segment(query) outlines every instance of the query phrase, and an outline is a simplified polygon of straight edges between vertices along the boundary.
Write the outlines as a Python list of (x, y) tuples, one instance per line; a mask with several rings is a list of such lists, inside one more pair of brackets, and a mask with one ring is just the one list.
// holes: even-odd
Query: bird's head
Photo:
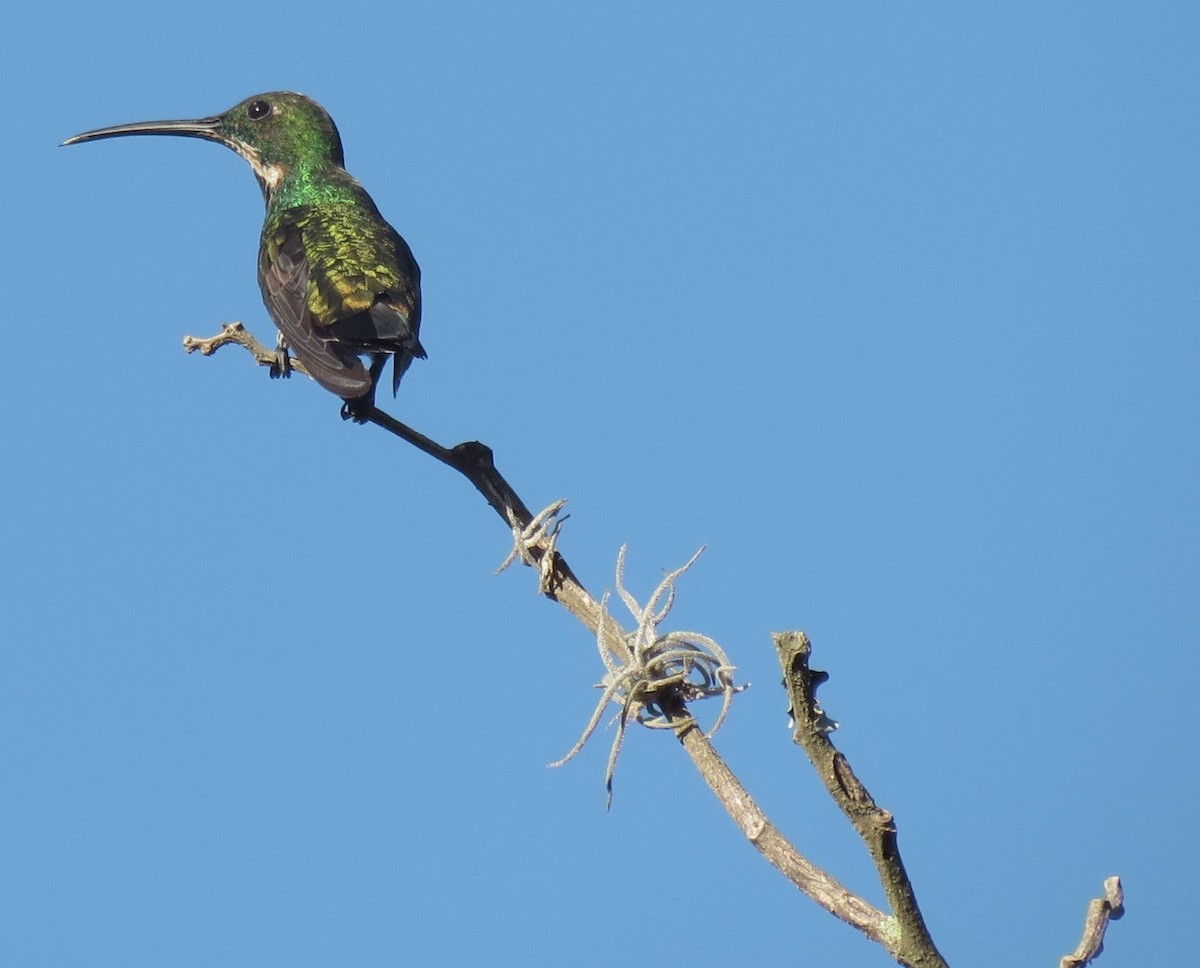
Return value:
[(226, 145), (248, 161), (268, 199), (289, 175), (345, 165), (341, 139), (333, 120), (321, 105), (303, 95), (291, 92), (272, 92), (249, 97), (220, 115), (200, 119), (139, 122), (102, 128), (78, 134), (64, 141), (63, 145), (126, 135), (169, 135), (202, 138)]

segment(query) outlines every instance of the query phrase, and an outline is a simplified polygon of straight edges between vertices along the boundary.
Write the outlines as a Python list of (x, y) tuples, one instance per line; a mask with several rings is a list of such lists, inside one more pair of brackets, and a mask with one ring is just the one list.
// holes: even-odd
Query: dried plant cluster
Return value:
[(559, 767), (579, 753), (597, 728), (610, 701), (621, 708), (616, 717), (617, 730), (608, 757), (605, 780), (611, 806), (613, 777), (628, 723), (631, 719), (653, 729), (676, 729), (680, 725), (666, 710), (695, 701), (719, 696), (722, 700), (720, 712), (706, 736), (710, 739), (722, 726), (734, 695), (747, 687), (733, 684), (734, 668), (722, 648), (710, 637), (691, 631), (659, 632), (659, 628), (674, 606), (677, 580), (690, 569), (704, 549), (700, 549), (682, 567), (666, 573), (643, 607), (624, 586), (624, 565), (627, 548), (624, 544), (618, 551), (615, 580), (617, 592), (634, 619), (635, 628), (629, 633), (614, 621), (606, 608), (610, 595), (606, 592), (600, 603), (601, 615), (595, 641), (607, 672), (599, 685), (602, 695), (576, 744), (563, 758), (549, 765)]

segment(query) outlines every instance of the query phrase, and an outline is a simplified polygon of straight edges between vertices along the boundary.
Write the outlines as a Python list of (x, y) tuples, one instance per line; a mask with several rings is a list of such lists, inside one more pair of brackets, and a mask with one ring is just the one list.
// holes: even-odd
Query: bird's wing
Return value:
[(317, 383), (344, 399), (354, 399), (370, 392), (372, 383), (369, 373), (354, 353), (340, 347), (319, 331), (320, 321), (315, 319), (309, 307), (309, 285), (310, 267), (306, 256), (300, 227), (295, 220), (286, 219), (265, 234), (260, 254), (259, 275), (263, 296), (269, 312), (288, 345)]
[[(392, 353), (391, 392), (395, 393), (410, 362), (425, 359), (425, 348), (418, 337), (421, 327), (421, 271), (408, 244), (394, 228), (380, 218), (372, 259), (364, 258), (368, 253), (361, 253), (355, 264), (357, 271), (345, 271), (336, 279), (313, 278), (314, 287), (322, 296), (324, 287), (336, 288), (344, 306), (359, 309), (332, 322), (328, 330), (343, 344), (368, 353)], [(359, 239), (371, 238), (366, 232)]]

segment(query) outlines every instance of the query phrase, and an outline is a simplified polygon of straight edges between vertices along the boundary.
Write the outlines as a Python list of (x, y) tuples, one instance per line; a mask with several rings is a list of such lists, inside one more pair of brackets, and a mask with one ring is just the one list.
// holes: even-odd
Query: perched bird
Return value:
[[(381, 215), (365, 189), (345, 170), (342, 142), (333, 120), (321, 105), (298, 93), (276, 92), (252, 96), (222, 114), (204, 119), (130, 123), (85, 132), (63, 141), (64, 145), (124, 135), (174, 135), (214, 140), (234, 150), (249, 163), (263, 191), (267, 211), (259, 249), (258, 276), (264, 302), (280, 333), (280, 357), (272, 375), (288, 374), (288, 346), (318, 384), (345, 400), (342, 416), (362, 421), (373, 406), (375, 389), (389, 356), (393, 359), (393, 394), (412, 360), (427, 356), (418, 338), (421, 314), (420, 270), (407, 243)], [(370, 354), (369, 372), (358, 354)]]

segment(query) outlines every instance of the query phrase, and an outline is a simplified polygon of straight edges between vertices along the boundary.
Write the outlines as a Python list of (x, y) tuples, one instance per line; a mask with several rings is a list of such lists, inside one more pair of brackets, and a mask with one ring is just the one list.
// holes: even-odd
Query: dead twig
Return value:
[(811, 644), (804, 632), (775, 633), (773, 638), (784, 675), (784, 684), (789, 696), (794, 727), (793, 740), (804, 749), (831, 796), (852, 823), (868, 849), (894, 917), (894, 929), (888, 939), (881, 942), (902, 965), (945, 968), (946, 963), (936, 948), (924, 922), (898, 849), (896, 825), (892, 814), (878, 806), (853, 771), (845, 756), (834, 748), (829, 736), (838, 725), (826, 715), (816, 697), (816, 688), (828, 679), (827, 673), (809, 668)]
[(1124, 900), (1123, 889), (1119, 877), (1111, 876), (1104, 881), (1104, 897), (1091, 900), (1086, 915), (1082, 937), (1074, 952), (1061, 958), (1059, 968), (1082, 968), (1090, 962), (1102, 952), (1105, 934), (1110, 921), (1119, 919), (1124, 914)]

